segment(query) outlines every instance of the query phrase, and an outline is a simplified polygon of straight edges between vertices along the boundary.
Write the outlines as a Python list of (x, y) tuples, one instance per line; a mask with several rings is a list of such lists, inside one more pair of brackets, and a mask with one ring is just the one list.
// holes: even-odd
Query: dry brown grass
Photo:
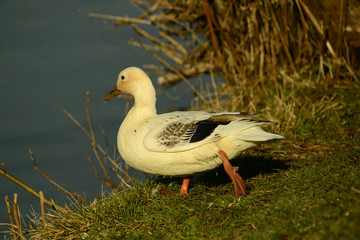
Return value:
[[(325, 102), (331, 107), (336, 107), (335, 99), (329, 99), (326, 95), (313, 97), (319, 90), (339, 85), (358, 84), (358, 80), (351, 66), (346, 44), (343, 40), (344, 34), (340, 34), (337, 46), (332, 46), (326, 37), (324, 24), (315, 18), (309, 7), (301, 0), (286, 1), (274, 0), (256, 1), (218, 0), (214, 1), (204, 0), (189, 1), (151, 0), (133, 0), (134, 4), (144, 13), (136, 18), (121, 17), (90, 13), (90, 17), (112, 20), (113, 26), (107, 26), (118, 31), (118, 26), (129, 24), (141, 38), (140, 40), (130, 39), (132, 45), (145, 49), (165, 67), (146, 66), (157, 70), (159, 84), (175, 84), (183, 80), (193, 89), (196, 96), (193, 107), (211, 111), (228, 110), (234, 111), (245, 110), (259, 110), (264, 112), (267, 118), (282, 123), (276, 126), (280, 132), (288, 132), (302, 120), (298, 118), (319, 117)], [(204, 91), (195, 88), (190, 79), (204, 74), (209, 75), (205, 83)], [(222, 78), (225, 84), (215, 84), (214, 78)], [(149, 34), (149, 25), (155, 29), (156, 34)]]

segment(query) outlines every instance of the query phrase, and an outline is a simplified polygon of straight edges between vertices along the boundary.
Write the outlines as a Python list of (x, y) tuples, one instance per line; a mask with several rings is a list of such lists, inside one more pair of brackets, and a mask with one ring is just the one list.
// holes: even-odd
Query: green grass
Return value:
[[(88, 207), (79, 207), (70, 212), (56, 216), (52, 219), (48, 216), (49, 225), (43, 228), (39, 225), (34, 234), (46, 232), (51, 224), (55, 224), (57, 231), (63, 232), (59, 239), (66, 238), (69, 233), (84, 239), (175, 239), (237, 239), (241, 238), (248, 239), (355, 239), (360, 233), (360, 156), (357, 152), (341, 149), (330, 152), (305, 152), (297, 159), (287, 154), (273, 154), (278, 160), (268, 159), (261, 162), (262, 166), (268, 162), (279, 161), (283, 169), (276, 170), (266, 173), (259, 173), (254, 177), (246, 179), (250, 194), (247, 196), (235, 197), (232, 182), (216, 183), (215, 172), (207, 173), (191, 185), (190, 197), (175, 197), (162, 194), (157, 190), (164, 188), (177, 192), (180, 187), (179, 183), (169, 185), (167, 181), (149, 181), (134, 188), (121, 191), (98, 200)], [(251, 156), (250, 159), (263, 158), (264, 153), (254, 150), (251, 154), (258, 154), (256, 158)], [(225, 178), (225, 173), (219, 169), (218, 173), (220, 182)], [(54, 234), (46, 237), (41, 235), (40, 239), (54, 239)], [(241, 172), (247, 171), (247, 167), (243, 166)], [(205, 182), (207, 177), (212, 177), (210, 182)], [(246, 156), (237, 163), (244, 162)], [(266, 172), (267, 168), (259, 168)], [(68, 218), (68, 225), (64, 224)]]
[(233, 165), (240, 166), (239, 173), (244, 177), (250, 195), (235, 197), (232, 183), (222, 168), (196, 176), (190, 183), (190, 197), (180, 197), (164, 195), (158, 191), (164, 188), (178, 193), (182, 179), (160, 178), (139, 183), (133, 189), (126, 189), (100, 197), (88, 206), (67, 203), (61, 210), (46, 213), (46, 225), (40, 214), (32, 218), (33, 224), (29, 234), (35, 239), (251, 239), (356, 239), (360, 234), (360, 191), (359, 110), (358, 96), (360, 91), (356, 88), (338, 91), (337, 99), (338, 109), (323, 112), (321, 117), (305, 119), (299, 123), (299, 128), (288, 134), (292, 138), (276, 144), (260, 146), (247, 151), (238, 158), (232, 161)]

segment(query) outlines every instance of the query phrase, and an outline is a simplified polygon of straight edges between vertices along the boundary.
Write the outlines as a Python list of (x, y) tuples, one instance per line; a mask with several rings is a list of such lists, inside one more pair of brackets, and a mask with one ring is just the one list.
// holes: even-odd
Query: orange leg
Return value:
[(179, 195), (183, 195), (187, 196), (189, 195), (188, 192), (188, 188), (190, 181), (190, 177), (185, 177), (184, 176), (183, 181), (180, 191)]
[(175, 196), (189, 196), (188, 192), (188, 188), (190, 181), (190, 177), (184, 177), (183, 180), (182, 187), (181, 185), (180, 193), (178, 194), (176, 194), (166, 189), (160, 189), (160, 192), (164, 194)]
[(239, 167), (234, 167), (231, 165), (225, 152), (221, 150), (219, 150), (218, 153), (220, 157), (222, 160), (224, 168), (226, 172), (232, 180), (233, 181), (235, 190), (236, 196), (245, 195), (247, 194), (245, 183), (241, 177), (236, 171), (238, 168)]

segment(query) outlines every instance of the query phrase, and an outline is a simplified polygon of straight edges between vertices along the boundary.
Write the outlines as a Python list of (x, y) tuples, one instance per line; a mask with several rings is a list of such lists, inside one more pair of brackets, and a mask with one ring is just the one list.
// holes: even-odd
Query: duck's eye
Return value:
[(125, 76), (122, 75), (121, 78), (123, 81), (125, 78)]

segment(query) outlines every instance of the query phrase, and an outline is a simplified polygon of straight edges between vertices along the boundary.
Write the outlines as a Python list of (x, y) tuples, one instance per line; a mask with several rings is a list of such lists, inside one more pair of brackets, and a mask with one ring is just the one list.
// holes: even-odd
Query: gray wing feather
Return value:
[(266, 123), (272, 123), (268, 121), (252, 120), (247, 118), (261, 113), (257, 112), (241, 113), (224, 112), (220, 113), (194, 112), (174, 112), (172, 113), (159, 115), (155, 118), (150, 120), (147, 122), (149, 130), (144, 139), (144, 145), (148, 150), (160, 152), (176, 152), (189, 150), (210, 142), (216, 141), (226, 136), (233, 134), (237, 135), (241, 131), (254, 126)]

